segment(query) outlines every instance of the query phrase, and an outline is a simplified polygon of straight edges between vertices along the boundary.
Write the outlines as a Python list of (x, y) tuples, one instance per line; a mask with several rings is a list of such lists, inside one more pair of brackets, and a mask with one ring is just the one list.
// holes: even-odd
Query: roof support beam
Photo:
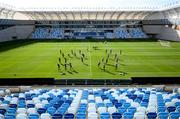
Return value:
[(119, 20), (121, 16), (124, 12), (120, 12), (118, 16), (117, 15), (117, 20)]

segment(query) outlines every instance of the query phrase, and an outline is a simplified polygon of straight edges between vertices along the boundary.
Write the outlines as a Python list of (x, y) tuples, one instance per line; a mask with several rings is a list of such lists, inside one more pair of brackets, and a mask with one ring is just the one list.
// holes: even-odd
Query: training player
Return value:
[(67, 62), (67, 58), (64, 58), (65, 62), (66, 65)]
[(81, 62), (84, 63), (84, 59), (85, 58), (81, 57)]
[(115, 67), (116, 71), (118, 68), (118, 63), (116, 62)]
[(110, 49), (110, 54), (112, 54), (112, 49)]
[(69, 53), (68, 56), (68, 57), (72, 58)]
[(98, 67), (100, 67), (100, 60), (98, 63)]
[(81, 50), (79, 50), (79, 54), (81, 54)]
[(89, 52), (89, 48), (87, 48), (88, 53)]
[(106, 48), (106, 55), (108, 51)]
[(102, 62), (104, 62), (104, 56), (102, 59)]
[(120, 50), (120, 56), (122, 54), (122, 50)]
[(116, 60), (117, 64), (119, 62), (119, 58), (117, 58)]
[(82, 55), (83, 59), (85, 56), (83, 52)]
[(74, 56), (77, 57), (76, 54), (76, 52), (74, 52)]
[(106, 60), (106, 65), (108, 62), (108, 57)]
[(111, 54), (108, 54), (107, 59), (109, 59), (110, 55)]
[(117, 58), (117, 54), (115, 54), (115, 58), (113, 59), (116, 59)]
[(60, 56), (59, 58), (59, 64), (61, 61)]
[(70, 63), (69, 62), (70, 70), (72, 68), (72, 64)]
[(60, 66), (57, 62), (58, 71), (60, 71)]
[(64, 53), (62, 53), (62, 57), (64, 58)]
[(72, 49), (71, 52), (72, 56), (74, 53), (74, 51)]
[(105, 70), (106, 66), (104, 62), (103, 67), (104, 72)]
[(65, 72), (67, 69), (67, 64), (65, 62), (64, 67), (65, 65)]

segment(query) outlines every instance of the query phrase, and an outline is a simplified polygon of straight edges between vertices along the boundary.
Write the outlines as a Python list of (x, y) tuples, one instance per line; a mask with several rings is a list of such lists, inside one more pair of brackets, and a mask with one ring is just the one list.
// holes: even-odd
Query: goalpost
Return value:
[(161, 46), (166, 47), (171, 47), (170, 41), (162, 40), (158, 40)]

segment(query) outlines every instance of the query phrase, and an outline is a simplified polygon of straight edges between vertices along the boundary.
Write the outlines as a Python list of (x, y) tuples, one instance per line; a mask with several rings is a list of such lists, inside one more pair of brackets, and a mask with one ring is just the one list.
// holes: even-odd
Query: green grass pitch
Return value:
[[(180, 43), (175, 42), (171, 42), (171, 47), (165, 47), (161, 46), (159, 42), (107, 42), (107, 44), (100, 42), (38, 42), (8, 50), (0, 52), (0, 78), (45, 78), (68, 79), (128, 79), (132, 77), (175, 77), (180, 76)], [(60, 54), (60, 48), (67, 59), (67, 63), (72, 63), (72, 66), (75, 71), (69, 70), (65, 71), (64, 67), (61, 65), (61, 73), (59, 72), (57, 67), (58, 59), (61, 55)], [(102, 60), (103, 56), (105, 58), (108, 56), (105, 52), (107, 48), (108, 50), (112, 49), (112, 53), (109, 60), (105, 70), (106, 71), (102, 70), (102, 66), (98, 67), (98, 62)], [(113, 65), (115, 64), (114, 58), (114, 54), (118, 54), (119, 62), (117, 71)], [(85, 55), (84, 64), (81, 61), (79, 50), (81, 50)], [(71, 55), (71, 49), (76, 53), (77, 57), (73, 56), (71, 58), (67, 55), (69, 54)], [(98, 47), (98, 50), (93, 49), (94, 45)], [(120, 56), (120, 50), (122, 50), (122, 54)], [(64, 62), (62, 57), (61, 59), (63, 63)]]

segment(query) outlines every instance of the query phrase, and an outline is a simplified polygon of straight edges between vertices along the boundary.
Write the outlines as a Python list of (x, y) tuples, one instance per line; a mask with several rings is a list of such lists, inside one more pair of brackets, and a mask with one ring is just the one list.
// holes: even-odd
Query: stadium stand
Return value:
[(56, 38), (60, 39), (64, 37), (64, 31), (62, 29), (56, 28), (36, 28), (33, 33), (32, 32), (31, 38), (43, 39), (50, 38)]
[(109, 39), (113, 39), (114, 37), (114, 33), (108, 32), (105, 34), (105, 37)]
[(56, 28), (52, 28), (49, 34), (49, 38), (63, 38), (64, 36), (64, 31), (62, 29)]
[(133, 28), (129, 29), (129, 34), (131, 37), (132, 38), (148, 38), (148, 36), (139, 28)]
[(48, 38), (48, 35), (49, 29), (45, 28), (36, 28), (32, 34), (31, 38), (37, 38), (41, 39)]
[(116, 30), (115, 28), (114, 35), (115, 33), (115, 38), (130, 38), (129, 34), (128, 33), (126, 28), (117, 28)]
[(0, 107), (0, 118), (11, 119), (44, 119), (75, 119), (73, 118), (80, 119), (122, 119), (120, 118), (127, 119), (173, 119), (179, 119), (180, 115), (180, 93), (174, 93), (166, 92), (160, 89), (156, 88), (119, 88), (101, 89), (103, 88), (76, 89), (70, 88), (72, 89), (45, 89), (34, 89), (27, 91), (18, 93), (6, 94), (5, 96), (1, 96), (0, 101), (1, 102)]
[[(77, 39), (84, 39), (89, 38), (102, 39), (106, 38), (110, 39), (117, 38), (123, 39), (130, 38), (148, 38), (148, 36), (140, 29), (142, 28), (129, 28), (131, 29), (125, 28), (116, 28), (114, 31), (114, 33), (109, 32), (105, 33), (103, 32), (105, 31), (76, 31), (73, 33), (73, 37)], [(39, 39), (46, 38), (58, 38), (60, 39), (65, 37), (63, 29), (57, 28), (36, 28), (33, 33), (32, 32), (31, 38), (41, 38)], [(69, 34), (68, 37), (71, 37)]]
[(74, 38), (79, 39), (91, 38), (102, 39), (104, 38), (104, 32), (88, 31), (81, 31), (79, 32), (74, 32)]

